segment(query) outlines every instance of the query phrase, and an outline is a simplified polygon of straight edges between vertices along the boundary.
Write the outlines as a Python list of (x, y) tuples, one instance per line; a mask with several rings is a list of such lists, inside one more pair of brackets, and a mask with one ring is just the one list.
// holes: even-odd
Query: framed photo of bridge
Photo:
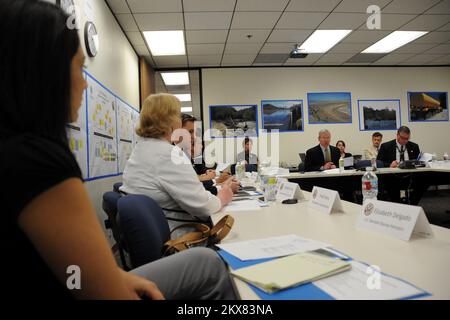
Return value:
[(352, 123), (352, 107), (351, 92), (321, 92), (319, 93), (308, 93), (308, 119), (309, 124), (347, 124)]
[(211, 138), (224, 138), (235, 137), (258, 136), (258, 116), (257, 112), (258, 106), (256, 105), (209, 105), (210, 119)]
[(303, 112), (303, 100), (261, 100), (262, 118), (262, 128), (269, 132), (273, 130), (279, 130), (279, 132), (289, 132), (304, 131)]
[(374, 131), (393, 130), (397, 130), (401, 125), (400, 100), (396, 99), (390, 100), (358, 100), (359, 127), (360, 131)]
[(408, 92), (408, 106), (409, 122), (430, 122), (449, 121), (448, 100), (448, 92)]

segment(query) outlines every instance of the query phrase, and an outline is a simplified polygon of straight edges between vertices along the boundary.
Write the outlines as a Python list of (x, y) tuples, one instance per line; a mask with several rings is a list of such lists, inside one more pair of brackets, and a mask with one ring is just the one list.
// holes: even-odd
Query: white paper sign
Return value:
[(405, 241), (409, 241), (413, 233), (425, 237), (432, 237), (433, 233), (430, 226), (427, 218), (422, 208), (421, 207), (374, 200), (366, 200), (362, 207), (362, 211), (358, 219), (357, 225), (358, 227), (386, 234)]
[(344, 167), (352, 167), (354, 164), (354, 160), (353, 156), (351, 157), (344, 158)]
[(326, 214), (330, 214), (333, 212), (343, 212), (343, 209), (339, 194), (337, 191), (323, 188), (319, 187), (314, 187), (313, 189), (311, 198), (308, 204), (310, 208), (318, 210)]
[(299, 185), (296, 183), (287, 182), (283, 182), (279, 184), (277, 192), (276, 200), (281, 202), (282, 201), (289, 199), (295, 199), (300, 200), (305, 199), (305, 198), (301, 190)]

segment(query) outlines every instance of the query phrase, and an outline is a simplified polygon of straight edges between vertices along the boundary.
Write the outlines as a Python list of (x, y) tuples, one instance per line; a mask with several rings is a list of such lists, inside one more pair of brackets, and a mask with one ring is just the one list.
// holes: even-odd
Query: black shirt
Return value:
[[(75, 159), (68, 146), (48, 139), (28, 134), (23, 134), (12, 138), (0, 138), (0, 163), (2, 182), (0, 197), (2, 216), (3, 232), (1, 232), (2, 260), (2, 291), (12, 300), (56, 300), (71, 298), (70, 292), (60, 283), (41, 257), (28, 238), (18, 226), (18, 218), (23, 209), (42, 193), (62, 182), (73, 177), (82, 179), (81, 171)], [(51, 224), (52, 220), (45, 223)]]

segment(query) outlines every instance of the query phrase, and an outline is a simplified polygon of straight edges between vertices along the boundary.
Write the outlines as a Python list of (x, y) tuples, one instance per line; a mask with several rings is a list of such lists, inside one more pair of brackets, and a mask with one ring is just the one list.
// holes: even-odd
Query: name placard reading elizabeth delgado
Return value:
[(362, 207), (362, 211), (358, 218), (357, 225), (358, 227), (385, 234), (405, 241), (409, 241), (413, 233), (425, 237), (432, 237), (433, 234), (427, 218), (422, 208), (421, 207), (374, 200), (366, 200)]

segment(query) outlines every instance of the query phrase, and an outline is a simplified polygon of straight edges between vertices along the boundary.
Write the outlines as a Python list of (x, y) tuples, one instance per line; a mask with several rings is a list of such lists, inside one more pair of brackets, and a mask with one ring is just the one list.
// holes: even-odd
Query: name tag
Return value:
[(311, 198), (308, 204), (310, 208), (314, 209), (326, 214), (330, 214), (334, 212), (343, 212), (343, 209), (340, 197), (338, 192), (334, 190), (327, 189), (319, 187), (314, 187), (313, 189)]
[(305, 198), (302, 191), (301, 191), (300, 187), (297, 183), (285, 182), (281, 182), (278, 186), (276, 200), (281, 202), (282, 201), (289, 199), (294, 199), (301, 200), (305, 199)]
[(358, 218), (357, 225), (358, 227), (385, 234), (405, 241), (409, 241), (413, 233), (425, 237), (432, 237), (433, 234), (427, 218), (422, 208), (421, 207), (374, 200), (366, 200), (362, 207), (362, 212)]

